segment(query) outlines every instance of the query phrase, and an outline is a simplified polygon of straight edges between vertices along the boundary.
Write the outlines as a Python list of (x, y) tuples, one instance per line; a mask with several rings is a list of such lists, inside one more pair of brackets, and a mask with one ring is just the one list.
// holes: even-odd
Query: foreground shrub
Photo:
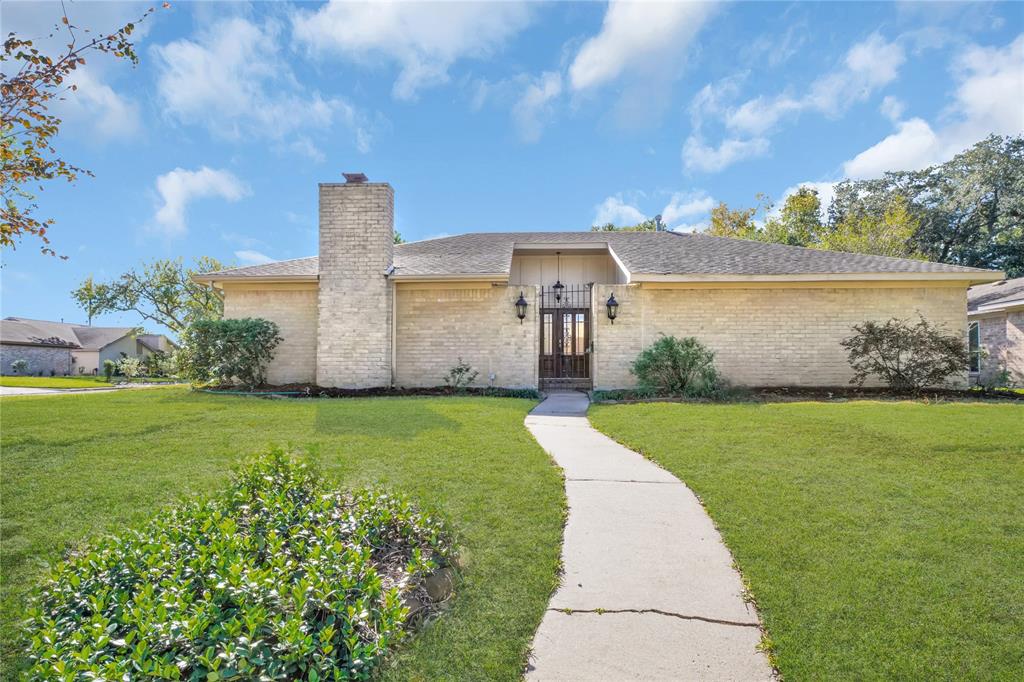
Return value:
[(188, 327), (183, 335), (183, 346), (178, 355), (179, 371), (183, 377), (194, 382), (203, 383), (215, 380), (228, 384), (237, 382), (244, 386), (253, 387), (264, 383), (266, 365), (274, 358), (273, 351), (282, 339), (278, 327), (274, 322), (258, 318), (201, 320)]
[(112, 381), (112, 378), (117, 368), (117, 364), (114, 360), (110, 359), (106, 359), (103, 363), (103, 370), (105, 379), (108, 383)]
[(855, 373), (850, 383), (862, 386), (870, 375), (876, 376), (893, 390), (919, 393), (929, 387), (944, 387), (951, 376), (965, 374), (968, 364), (968, 350), (964, 339), (954, 334), (947, 334), (920, 315), (918, 323), (894, 318), (884, 323), (868, 321), (853, 327), (854, 334), (840, 342), (848, 352), (848, 360)]
[(473, 369), (471, 365), (459, 357), (456, 365), (449, 369), (443, 378), (445, 386), (456, 392), (462, 392), (475, 381), (479, 374), (479, 372)]
[(117, 368), (120, 374), (126, 378), (129, 383), (142, 372), (142, 364), (138, 357), (129, 356), (121, 359), (117, 364)]
[(681, 339), (671, 336), (663, 336), (642, 351), (630, 368), (631, 373), (637, 377), (639, 389), (648, 395), (677, 395), (689, 397), (710, 397), (718, 391), (721, 382), (714, 364), (714, 353), (691, 336)]
[(28, 374), (29, 370), (29, 366), (28, 362), (24, 359), (17, 359), (12, 362), (11, 365), (12, 372), (15, 374)]
[(29, 615), (31, 679), (139, 679), (145, 677), (198, 680), (251, 679), (366, 679), (402, 638), (408, 612), (402, 598), (449, 558), (451, 549), (439, 524), (416, 510), (406, 499), (371, 490), (349, 494), (328, 490), (319, 475), (278, 450), (242, 467), (225, 493), (214, 501), (189, 503), (153, 519), (145, 528), (97, 543), (57, 566)]

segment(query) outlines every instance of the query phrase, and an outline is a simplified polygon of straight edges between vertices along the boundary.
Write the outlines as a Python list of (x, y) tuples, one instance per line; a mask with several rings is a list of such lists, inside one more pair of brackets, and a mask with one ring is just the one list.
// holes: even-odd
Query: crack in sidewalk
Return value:
[(686, 620), (694, 620), (714, 624), (742, 627), (750, 627), (759, 628), (761, 624), (734, 621), (691, 615), (686, 615), (653, 608), (643, 609), (583, 609), (561, 608), (549, 608), (548, 611), (554, 611), (569, 615), (580, 613), (595, 614), (601, 615), (608, 614), (630, 613), (643, 615), (651, 613)]

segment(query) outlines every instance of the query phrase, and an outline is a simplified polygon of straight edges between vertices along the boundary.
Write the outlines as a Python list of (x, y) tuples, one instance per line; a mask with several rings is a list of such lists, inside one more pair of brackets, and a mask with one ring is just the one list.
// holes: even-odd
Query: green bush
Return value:
[(675, 395), (689, 397), (711, 397), (720, 389), (721, 381), (714, 364), (714, 353), (692, 337), (680, 339), (673, 336), (663, 336), (642, 351), (630, 368), (631, 373), (637, 377), (639, 390), (647, 393), (662, 395)]
[(103, 363), (103, 369), (105, 378), (108, 383), (112, 381), (112, 378), (117, 367), (117, 363), (111, 359), (106, 359)]
[(473, 367), (459, 356), (457, 364), (450, 369), (443, 378), (444, 383), (447, 388), (456, 392), (462, 392), (475, 381), (479, 374)]
[(14, 374), (27, 374), (29, 370), (29, 363), (24, 359), (17, 359), (11, 363), (11, 368)]
[(929, 387), (946, 385), (951, 376), (964, 375), (968, 366), (968, 350), (966, 342), (960, 335), (945, 333), (920, 315), (917, 323), (894, 318), (882, 323), (867, 321), (853, 327), (854, 334), (839, 343), (848, 351), (848, 360), (855, 373), (849, 383), (862, 386), (869, 375), (875, 375), (893, 390), (919, 393)]
[(258, 318), (201, 320), (188, 327), (183, 335), (183, 346), (178, 355), (179, 371), (183, 377), (197, 383), (206, 383), (215, 379), (224, 384), (238, 383), (247, 387), (255, 387), (264, 383), (266, 366), (274, 357), (273, 351), (281, 340), (278, 327), (274, 322)]
[(56, 567), (34, 603), (28, 620), (30, 679), (140, 679), (146, 677), (195, 680), (258, 679), (368, 679), (381, 661), (405, 636), (408, 613), (402, 597), (420, 586), (425, 577), (449, 560), (452, 549), (440, 524), (415, 509), (406, 499), (375, 490), (346, 494), (328, 489), (322, 478), (301, 461), (274, 450), (237, 470), (231, 486), (215, 500), (190, 502), (153, 518), (144, 528), (101, 541), (78, 552)]

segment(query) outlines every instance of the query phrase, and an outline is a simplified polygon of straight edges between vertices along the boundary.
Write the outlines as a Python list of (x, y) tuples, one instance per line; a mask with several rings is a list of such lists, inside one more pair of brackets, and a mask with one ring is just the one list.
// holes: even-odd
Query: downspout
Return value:
[(394, 265), (390, 265), (385, 272), (385, 277), (388, 281), (391, 288), (392, 298), (390, 329), (391, 340), (390, 387), (395, 387), (396, 377), (397, 349), (397, 290), (396, 283), (389, 278), (395, 270)]

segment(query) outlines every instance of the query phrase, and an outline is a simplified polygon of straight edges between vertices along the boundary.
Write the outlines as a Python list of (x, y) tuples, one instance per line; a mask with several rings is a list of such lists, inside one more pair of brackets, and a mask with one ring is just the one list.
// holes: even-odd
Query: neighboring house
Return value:
[(170, 352), (175, 346), (165, 335), (150, 334), (132, 335), (136, 328), (112, 327), (98, 327), (15, 317), (8, 317), (0, 322), (0, 374), (14, 374), (11, 364), (20, 359), (27, 360), (30, 374), (61, 375), (98, 374), (107, 358), (116, 361), (125, 356), (144, 358), (158, 351)]
[(548, 232), (476, 233), (394, 245), (393, 190), (387, 183), (368, 183), (361, 174), (346, 174), (347, 182), (319, 185), (319, 256), (205, 273), (194, 278), (223, 290), (225, 318), (260, 317), (277, 322), (283, 338), (268, 369), (269, 383), (311, 382), (333, 387), (436, 386), (461, 357), (479, 371), (477, 384), (510, 387), (628, 387), (635, 383), (628, 369), (640, 351), (661, 335), (694, 336), (714, 350), (718, 367), (734, 384), (755, 385), (845, 386), (852, 374), (840, 341), (851, 334), (851, 326), (869, 319), (914, 318), (918, 313), (950, 330), (966, 330), (966, 291), (970, 285), (1000, 279), (1002, 273), (923, 261), (841, 253), (703, 235), (666, 232)]
[(1024, 386), (1024, 277), (975, 286), (968, 290), (968, 323), (971, 360), (970, 372), (972, 380), (981, 383), (990, 383), (999, 379), (1006, 372), (1005, 378), (1015, 385)]

